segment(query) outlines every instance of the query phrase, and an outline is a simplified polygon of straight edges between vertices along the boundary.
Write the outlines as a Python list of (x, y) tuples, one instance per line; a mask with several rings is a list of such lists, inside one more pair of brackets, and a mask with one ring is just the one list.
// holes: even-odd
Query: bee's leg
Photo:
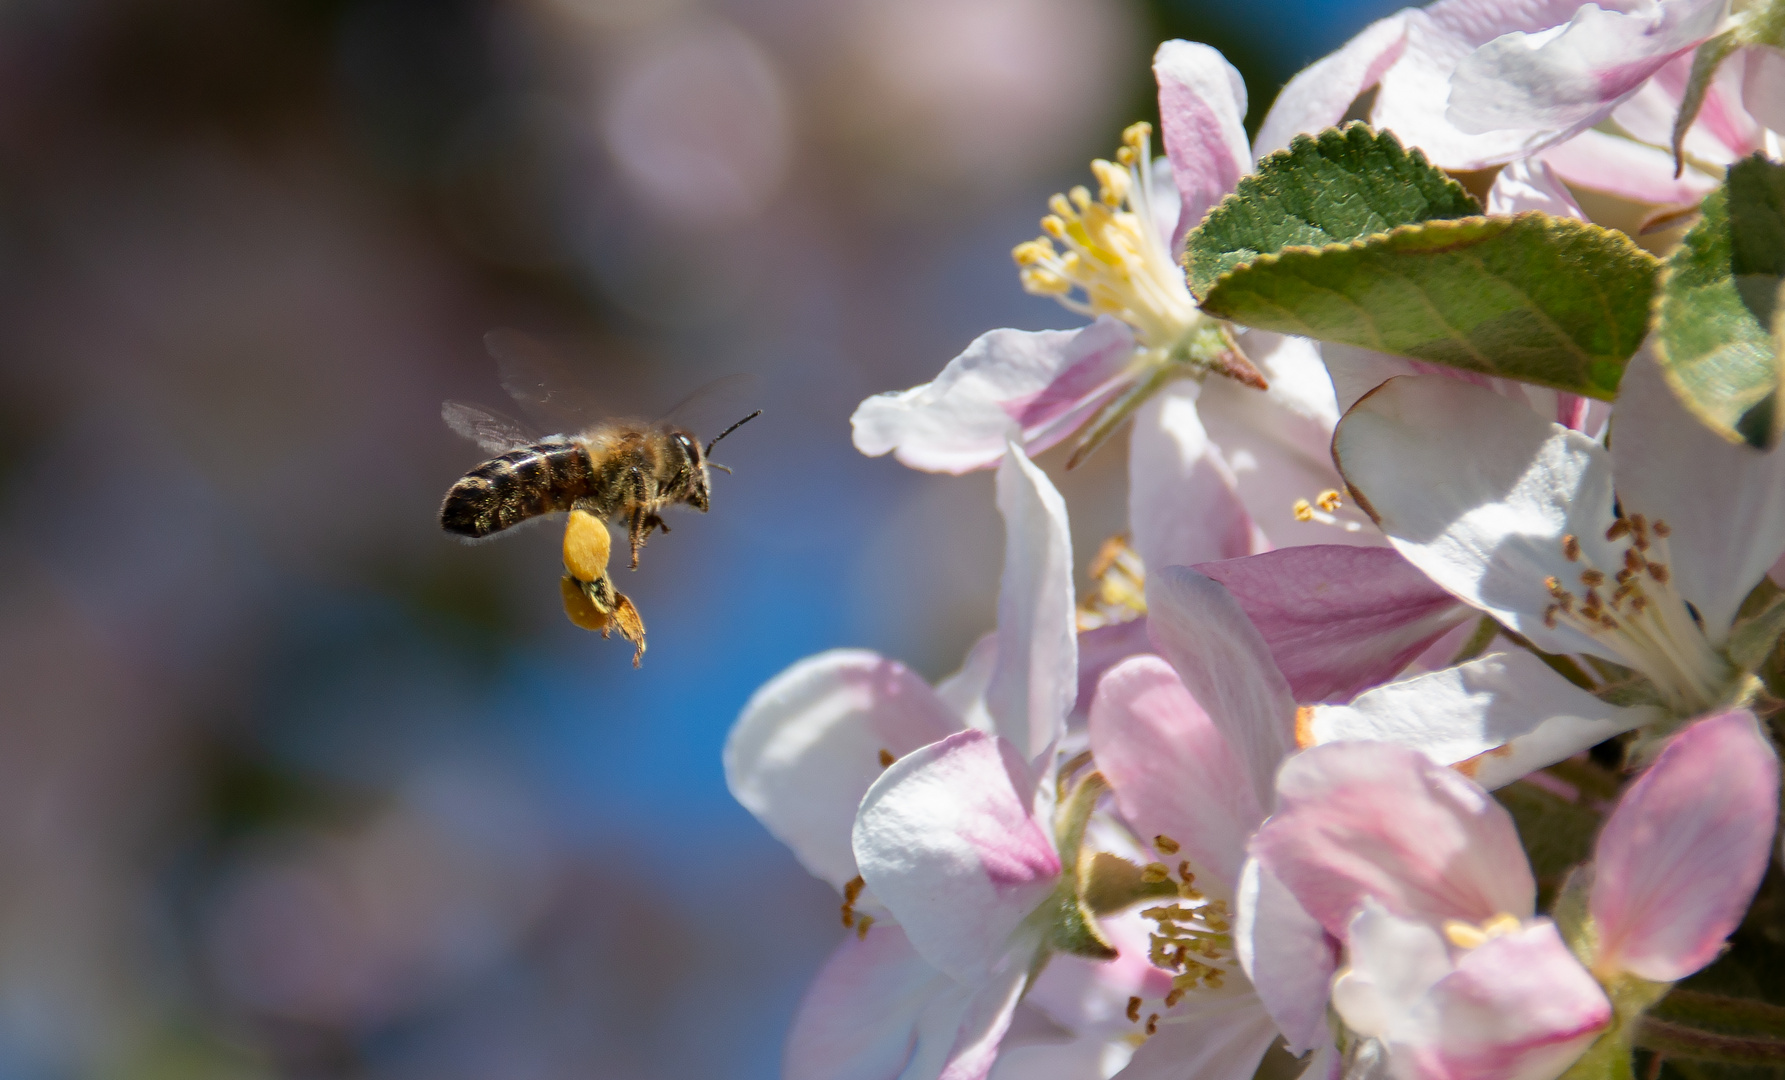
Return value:
[(630, 518), (630, 539), (631, 559), (630, 568), (636, 570), (638, 564), (640, 550), (644, 545), (649, 529), (644, 520), (646, 516), (642, 508), (634, 508)]
[(629, 471), (627, 481), (631, 491), (632, 512), (630, 516), (630, 568), (636, 570), (639, 559), (639, 552), (647, 540), (651, 527), (647, 520), (648, 516), (645, 507), (650, 501), (650, 494), (644, 471), (635, 467)]
[(644, 527), (647, 537), (653, 528), (661, 530), (666, 535), (671, 531), (669, 526), (659, 515), (652, 513), (645, 518)]

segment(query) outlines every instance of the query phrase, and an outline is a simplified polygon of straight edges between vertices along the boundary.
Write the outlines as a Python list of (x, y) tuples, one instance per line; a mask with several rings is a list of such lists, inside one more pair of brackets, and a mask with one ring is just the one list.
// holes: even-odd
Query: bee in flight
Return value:
[[(635, 645), (635, 667), (645, 649), (643, 623), (630, 599), (614, 589), (607, 573), (611, 542), (605, 520), (624, 520), (628, 527), (631, 568), (637, 568), (640, 551), (653, 530), (670, 531), (660, 512), (680, 502), (706, 513), (710, 504), (710, 468), (727, 469), (709, 461), (713, 446), (762, 411), (751, 412), (702, 446), (695, 435), (672, 419), (685, 411), (680, 407), (658, 423), (619, 419), (598, 420), (575, 433), (537, 437), (517, 421), (478, 407), (448, 400), (441, 412), (447, 426), (496, 456), (473, 469), (450, 487), (439, 514), (445, 531), (478, 540), (538, 516), (568, 511), (564, 545), (565, 575), (560, 584), (566, 612), (573, 623), (606, 635), (614, 628)], [(518, 335), (492, 335), (488, 341), (504, 369), (504, 386), (525, 405), (544, 404), (562, 391), (546, 391), (537, 373), (517, 370), (538, 348)]]

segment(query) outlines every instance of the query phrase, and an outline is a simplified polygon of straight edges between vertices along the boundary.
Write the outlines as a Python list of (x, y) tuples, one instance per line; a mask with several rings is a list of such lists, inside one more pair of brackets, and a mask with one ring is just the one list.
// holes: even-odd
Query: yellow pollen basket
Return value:
[(1115, 162), (1099, 159), (1090, 164), (1099, 186), (1095, 199), (1083, 185), (1050, 199), (1050, 214), (1041, 220), (1042, 237), (1018, 245), (1012, 251), (1024, 289), (1032, 294), (1052, 297), (1070, 310), (1091, 317), (1110, 315), (1132, 326), (1145, 348), (1168, 350), (1178, 345), (1203, 318), (1157, 225), (1149, 187), (1151, 125), (1143, 122), (1127, 127)]

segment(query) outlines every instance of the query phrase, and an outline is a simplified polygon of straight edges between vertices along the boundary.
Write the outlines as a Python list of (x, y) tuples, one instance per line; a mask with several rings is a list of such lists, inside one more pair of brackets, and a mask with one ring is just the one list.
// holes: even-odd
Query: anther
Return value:
[(896, 762), (897, 757), (888, 750), (883, 748), (879, 750), (878, 757), (879, 762), (882, 768), (887, 768)]
[(1171, 876), (1170, 869), (1165, 864), (1154, 862), (1146, 865), (1142, 870), (1142, 881), (1148, 883), (1157, 883), (1169, 881)]
[(1167, 855), (1176, 854), (1180, 849), (1180, 845), (1174, 840), (1167, 836), (1161, 834), (1154, 837), (1154, 846), (1161, 853)]
[(1561, 609), (1559, 604), (1551, 603), (1545, 610), (1542, 618), (1545, 626), (1550, 629), (1556, 629), (1558, 625), (1558, 614)]
[(1651, 528), (1655, 535), (1663, 539), (1670, 537), (1672, 531), (1670, 526), (1663, 520), (1658, 519), (1652, 524)]
[(1646, 551), (1650, 545), (1647, 522), (1644, 516), (1640, 514), (1633, 514), (1630, 519), (1632, 532), (1635, 546), (1640, 550)]
[(1595, 569), (1586, 569), (1581, 572), (1580, 577), (1581, 582), (1590, 588), (1597, 587), (1605, 583), (1606, 578), (1603, 572)]
[(1578, 538), (1573, 534), (1565, 534), (1562, 540), (1562, 548), (1566, 559), (1571, 562), (1579, 561), (1581, 557), (1581, 550)]
[(1138, 1023), (1140, 1019), (1140, 1008), (1143, 1002), (1142, 998), (1138, 996), (1131, 996), (1128, 1000), (1126, 1011), (1126, 1015), (1130, 1022)]
[(1323, 510), (1329, 513), (1336, 512), (1342, 505), (1342, 500), (1338, 491), (1329, 489), (1320, 493), (1316, 500), (1316, 504)]
[(1157, 1013), (1149, 1015), (1147, 1021), (1145, 1029), (1147, 1035), (1150, 1036), (1156, 1034), (1159, 1017)]
[(1164, 1005), (1168, 1008), (1174, 1007), (1182, 998), (1187, 991), (1186, 987), (1175, 986), (1164, 998)]
[(1313, 506), (1307, 499), (1299, 499), (1292, 505), (1292, 514), (1298, 522), (1308, 522), (1313, 520)]
[(1664, 585), (1668, 583), (1670, 574), (1667, 565), (1656, 562), (1650, 562), (1646, 565), (1648, 573), (1656, 582)]
[(1632, 530), (1629, 521), (1619, 517), (1607, 530), (1605, 536), (1608, 541), (1614, 541), (1628, 534)]
[(1183, 884), (1187, 886), (1194, 883), (1195, 876), (1191, 870), (1190, 864), (1188, 860), (1181, 860), (1178, 865), (1178, 875)]
[(1559, 579), (1552, 575), (1545, 578), (1543, 583), (1547, 591), (1553, 596), (1559, 598), (1565, 591)]
[(864, 940), (870, 927), (875, 921), (873, 917), (868, 915), (864, 915), (860, 917), (856, 929), (858, 941)]

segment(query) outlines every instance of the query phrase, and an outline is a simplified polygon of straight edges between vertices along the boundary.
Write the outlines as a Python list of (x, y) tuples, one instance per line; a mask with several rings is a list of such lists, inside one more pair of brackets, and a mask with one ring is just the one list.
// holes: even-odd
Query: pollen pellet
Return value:
[(584, 510), (574, 509), (569, 512), (563, 543), (563, 558), (565, 569), (577, 580), (593, 583), (606, 577), (611, 548), (611, 537), (605, 524)]
[(564, 609), (567, 616), (574, 625), (586, 630), (605, 633), (611, 628), (612, 618), (597, 608), (582, 584), (570, 576), (566, 575), (561, 578), (561, 590)]

